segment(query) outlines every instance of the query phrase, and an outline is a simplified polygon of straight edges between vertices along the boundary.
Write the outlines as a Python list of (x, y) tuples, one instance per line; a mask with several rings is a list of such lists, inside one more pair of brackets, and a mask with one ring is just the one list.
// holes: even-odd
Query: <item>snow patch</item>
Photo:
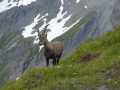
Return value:
[(34, 30), (31, 29), (38, 23), (39, 19), (37, 19), (41, 16), (40, 15), (39, 13), (31, 24), (23, 28), (25, 29), (22, 34), (25, 38), (32, 36), (35, 36), (30, 33)]
[[(40, 21), (43, 17), (44, 19), (43, 18), (44, 24), (38, 29), (42, 30), (45, 26), (47, 24), (49, 24), (51, 25), (47, 28), (51, 29), (51, 32), (48, 32), (48, 40), (50, 41), (56, 37), (64, 33), (65, 31), (64, 26), (66, 22), (70, 19), (71, 15), (67, 16), (69, 17), (63, 18), (67, 13), (67, 12), (62, 13), (64, 8), (63, 7), (64, 2), (65, 1), (61, 0), (61, 5), (60, 10), (56, 17), (56, 18), (51, 19), (51, 21), (50, 21), (47, 23), (46, 23), (47, 19), (45, 17), (49, 14), (47, 14), (39, 19), (37, 18), (40, 17), (40, 14), (37, 15), (33, 22), (29, 25), (23, 28), (25, 29), (22, 34), (24, 37), (25, 38), (32, 36), (37, 36), (37, 31), (35, 34), (31, 34), (31, 32), (34, 30), (32, 29), (37, 23), (38, 25), (38, 21)], [(37, 43), (39, 41), (34, 41), (34, 43)], [(59, 23), (58, 20), (61, 20)]]
[(80, 1), (81, 0), (76, 0), (76, 3), (79, 3)]
[(18, 4), (18, 6), (23, 5), (24, 6), (28, 6), (26, 5), (33, 3), (31, 2), (36, 2), (36, 0), (20, 0)]
[[(46, 15), (41, 17), (42, 18), (38, 18), (40, 17), (40, 14), (37, 15), (33, 22), (29, 25), (23, 28), (25, 29), (22, 34), (24, 37), (25, 38), (35, 36), (37, 36), (37, 33), (33, 34), (31, 34), (33, 30), (33, 28), (37, 23), (38, 25), (38, 21), (42, 19), (47, 16), (48, 16), (48, 12)], [(44, 18), (44, 20), (45, 20), (45, 19)]]
[(16, 81), (20, 79), (18, 76), (16, 79)]
[(0, 13), (10, 9), (16, 6), (18, 6), (18, 7), (22, 5), (24, 6), (28, 6), (26, 5), (33, 3), (31, 2), (36, 2), (36, 0), (21, 0), (17, 2), (18, 1), (10, 0), (11, 1), (7, 0), (2, 0), (4, 1), (0, 2)]
[[(48, 33), (48, 40), (50, 41), (56, 37), (59, 36), (64, 33), (65, 28), (64, 27), (65, 23), (69, 20), (72, 15), (72, 14), (65, 18), (63, 18), (67, 13), (68, 12), (62, 13), (64, 8), (63, 9), (63, 4), (64, 4), (63, 0), (61, 0), (62, 6), (61, 4), (60, 11), (57, 15), (57, 17), (53, 19), (49, 22), (47, 23), (51, 25), (47, 28), (51, 29), (51, 32)], [(61, 18), (61, 22), (58, 22), (58, 20), (60, 20)]]
[[(64, 5), (64, 1), (62, 0), (61, 1), (61, 5), (60, 10), (56, 17), (56, 18), (51, 19), (51, 21), (47, 22), (46, 23), (47, 19), (45, 17), (49, 15), (47, 13), (44, 17), (43, 15), (39, 20), (40, 14), (37, 15), (33, 22), (29, 25), (23, 28), (25, 29), (22, 34), (25, 38), (32, 36), (37, 36), (38, 39), (38, 37), (37, 32), (33, 34), (30, 33), (34, 30), (32, 29), (37, 23), (38, 25), (38, 23), (42, 18), (44, 22), (44, 24), (38, 29), (41, 30), (48, 24), (50, 24), (48, 27), (49, 30), (50, 28), (51, 32), (48, 32), (47, 37), (49, 41), (50, 41), (66, 32), (77, 23), (81, 20), (81, 18), (69, 27), (64, 27), (65, 23), (69, 20), (72, 15), (72, 14), (65, 18), (64, 17), (67, 13), (67, 11), (63, 13), (62, 13), (64, 8), (63, 5)], [(34, 42), (34, 43), (38, 43), (40, 41), (36, 39)]]
[(85, 9), (88, 9), (88, 6), (85, 6)]
[(16, 80), (16, 81), (20, 79), (22, 76), (23, 75), (21, 75), (17, 77)]

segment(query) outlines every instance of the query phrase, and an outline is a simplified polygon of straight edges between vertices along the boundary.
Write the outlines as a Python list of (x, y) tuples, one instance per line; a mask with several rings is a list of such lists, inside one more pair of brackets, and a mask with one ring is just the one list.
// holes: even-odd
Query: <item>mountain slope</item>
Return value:
[[(80, 0), (79, 2), (76, 0), (50, 0), (52, 1), (44, 0), (36, 0), (36, 2), (32, 2), (28, 5), (24, 5), (16, 6), (5, 11), (0, 13), (0, 86), (1, 86), (6, 82), (10, 80), (15, 79), (20, 76), (27, 72), (28, 70), (37, 66), (38, 66), (42, 67), (47, 65), (46, 64), (44, 56), (42, 52), (39, 52), (39, 46), (33, 43), (37, 40), (36, 39), (36, 33), (34, 29), (31, 29), (37, 24), (39, 25), (38, 26), (42, 28), (46, 23), (51, 23), (50, 27), (49, 27), (52, 31), (48, 33), (49, 39), (50, 40), (51, 40), (57, 36), (62, 34), (65, 33), (63, 36), (64, 40), (62, 42), (64, 45), (64, 51), (62, 57), (65, 57), (72, 53), (78, 45), (90, 39), (94, 39), (103, 35), (107, 32), (113, 29), (114, 26), (118, 25), (119, 21), (120, 20), (116, 18), (116, 14), (119, 19), (120, 15), (120, 14), (114, 11), (118, 11), (120, 10), (119, 5), (119, 0), (109, 0), (111, 1), (105, 0)], [(27, 30), (30, 31), (30, 35), (34, 36), (32, 37), (25, 38), (25, 36), (23, 36), (23, 32)], [(57, 27), (54, 28), (54, 24), (51, 22), (55, 22)], [(94, 11), (90, 16), (89, 15), (89, 13), (93, 11)], [(22, 1), (20, 0), (14, 0), (16, 2)], [(87, 14), (90, 17), (85, 18)], [(2, 1), (4, 0), (0, 0), (0, 2)], [(72, 28), (70, 27), (75, 26)], [(65, 34), (65, 39), (64, 37)]]
[(109, 32), (104, 36), (95, 40), (91, 40), (86, 42), (86, 43), (81, 44), (80, 46), (76, 48), (75, 52), (73, 53), (69, 56), (61, 60), (59, 66), (50, 67), (42, 68), (36, 68), (31, 70), (23, 76), (17, 81), (12, 81), (10, 82), (1, 89), (4, 90), (8, 90), (13, 89), (17, 90), (30, 89), (34, 90), (39, 89), (43, 90), (64, 89), (103, 89), (101, 90), (107, 89), (105, 90), (112, 89), (116, 89), (116, 90), (120, 89), (120, 71), (120, 53), (119, 49), (120, 43), (120, 26), (119, 26), (114, 29), (114, 30)]

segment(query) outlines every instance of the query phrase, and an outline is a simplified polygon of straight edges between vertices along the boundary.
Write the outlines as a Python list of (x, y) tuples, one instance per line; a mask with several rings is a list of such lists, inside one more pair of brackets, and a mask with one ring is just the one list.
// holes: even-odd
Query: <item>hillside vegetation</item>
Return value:
[(61, 60), (60, 61), (59, 66), (48, 67), (40, 68), (36, 68), (31, 70), (23, 76), (17, 81), (12, 81), (5, 85), (2, 89), (3, 90), (22, 90), (26, 89), (37, 90), (51, 90), (55, 89), (59, 90), (60, 89), (64, 90), (69, 89), (73, 90), (76, 89), (84, 89), (86, 88), (94, 90), (100, 88), (116, 89), (116, 90), (120, 89), (120, 25), (113, 30), (109, 32), (104, 36), (95, 40), (90, 40), (85, 43), (81, 44), (71, 55)]

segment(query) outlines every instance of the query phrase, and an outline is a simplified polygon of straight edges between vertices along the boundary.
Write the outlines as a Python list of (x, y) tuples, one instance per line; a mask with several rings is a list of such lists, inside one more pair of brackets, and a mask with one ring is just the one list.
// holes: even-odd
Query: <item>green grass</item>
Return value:
[(6, 45), (13, 39), (18, 35), (22, 34), (21, 33), (19, 29), (18, 31), (17, 31), (12, 35), (10, 36), (6, 42)]
[(1, 38), (0, 39), (0, 49), (7, 45), (10, 41), (18, 35), (20, 35), (21, 32), (20, 31), (16, 31), (16, 32), (11, 33), (7, 35), (8, 34), (3, 34)]
[(0, 74), (0, 87), (7, 83), (7, 81), (9, 78), (9, 70), (7, 69), (1, 73)]
[(6, 65), (8, 61), (6, 60), (4, 60), (0, 65), (0, 73), (2, 70)]
[(34, 56), (38, 54), (39, 52), (39, 48), (35, 48), (31, 47), (29, 50), (30, 52), (30, 56)]
[(17, 45), (21, 44), (22, 43), (30, 44), (33, 43), (33, 38), (32, 37), (26, 38), (25, 39), (22, 35), (21, 38), (18, 42)]
[[(95, 40), (91, 40), (87, 42), (82, 44), (77, 48), (76, 49), (74, 53), (73, 53), (69, 56), (61, 60), (60, 61), (59, 66), (48, 67), (40, 68), (36, 68), (31, 70), (23, 76), (17, 81), (12, 81), (5, 85), (2, 89), (3, 90), (25, 90), (29, 89), (34, 90), (47, 90), (60, 89), (64, 90), (69, 89), (73, 89), (71, 90), (78, 89), (90, 88), (93, 90), (100, 86), (105, 86), (105, 85), (110, 89), (116, 89), (116, 90), (120, 89), (120, 25), (113, 30), (109, 32), (104, 36)], [(97, 57), (93, 58), (91, 58), (91, 60), (87, 62), (81, 62), (81, 61), (88, 53), (92, 55), (95, 55), (99, 53), (99, 54)], [(112, 79), (109, 81), (107, 80)]]
[(4, 34), (3, 35), (0, 39), (0, 49), (3, 47), (8, 37)]

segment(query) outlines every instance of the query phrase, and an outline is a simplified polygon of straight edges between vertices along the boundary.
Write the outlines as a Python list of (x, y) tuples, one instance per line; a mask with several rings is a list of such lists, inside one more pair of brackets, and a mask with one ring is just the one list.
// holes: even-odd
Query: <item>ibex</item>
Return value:
[(58, 65), (60, 57), (61, 57), (63, 50), (63, 46), (61, 42), (57, 41), (53, 42), (49, 42), (47, 39), (47, 34), (46, 30), (49, 24), (47, 25), (46, 25), (44, 29), (40, 32), (38, 28), (37, 30), (39, 39), (39, 43), (40, 47), (42, 45), (44, 45), (45, 51), (44, 50), (44, 54), (46, 58), (47, 67), (49, 64), (49, 59), (53, 59), (53, 66), (54, 64), (55, 66), (57, 61), (57, 66)]

